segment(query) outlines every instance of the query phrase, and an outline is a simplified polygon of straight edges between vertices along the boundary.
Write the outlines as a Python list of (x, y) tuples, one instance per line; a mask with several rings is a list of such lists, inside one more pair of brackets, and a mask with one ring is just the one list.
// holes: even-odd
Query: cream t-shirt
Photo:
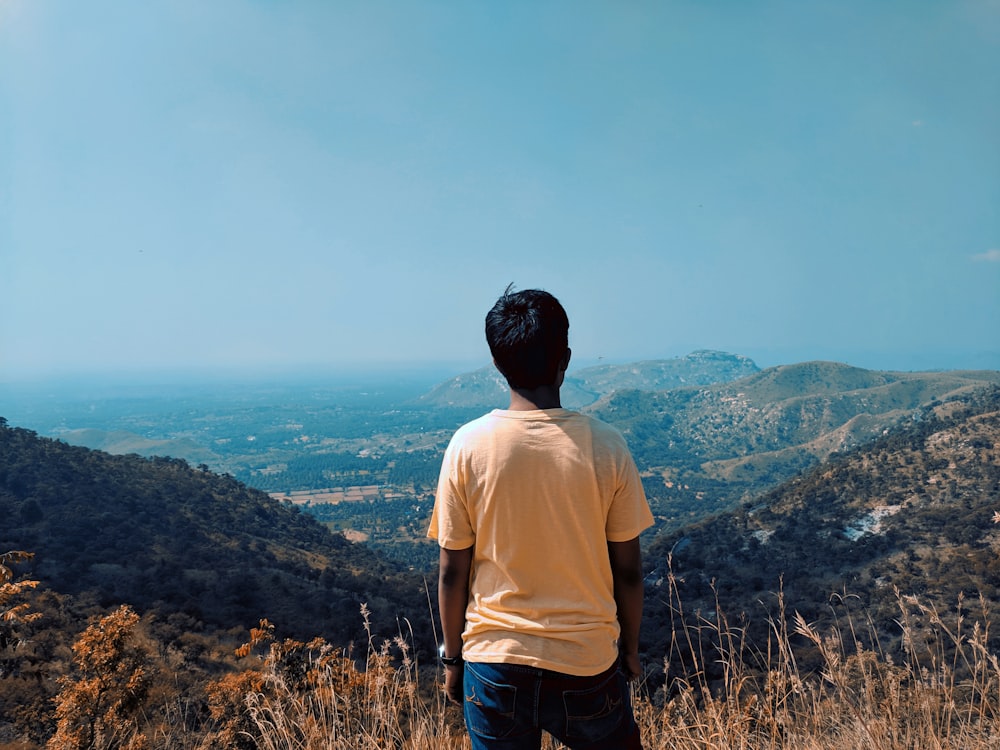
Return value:
[(619, 629), (607, 543), (629, 541), (654, 523), (637, 470), (622, 436), (614, 427), (566, 408), (531, 411), (496, 410), (459, 428), (445, 452), (429, 533), (444, 549), (474, 548), (469, 601), (463, 638), (463, 656), (467, 661), (515, 663), (581, 676), (601, 673), (616, 661)]

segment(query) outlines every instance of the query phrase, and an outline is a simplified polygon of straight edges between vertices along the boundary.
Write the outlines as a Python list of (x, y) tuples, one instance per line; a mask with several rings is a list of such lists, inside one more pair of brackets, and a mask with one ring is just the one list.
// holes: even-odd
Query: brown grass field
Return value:
[[(983, 750), (1000, 748), (1000, 660), (990, 648), (990, 603), (960, 601), (944, 615), (914, 597), (896, 593), (898, 611), (891, 651), (863, 609), (852, 606), (822, 631), (786, 605), (781, 591), (763, 643), (750, 644), (720, 610), (707, 617), (685, 612), (672, 574), (667, 579), (674, 638), (663, 660), (668, 681), (655, 691), (641, 679), (632, 686), (636, 715), (647, 750)], [(362, 604), (360, 613), (369, 636), (365, 653), (351, 653), (322, 641), (277, 641), (271, 624), (264, 620), (235, 652), (239, 665), (187, 692), (171, 687), (178, 678), (142, 629), (139, 616), (126, 605), (89, 626), (72, 646), (74, 669), (56, 680), (62, 689), (53, 701), (55, 733), (36, 742), (0, 732), (0, 750), (207, 750), (212, 747), (239, 750), (436, 750), (469, 747), (459, 709), (444, 702), (439, 667), (416, 663), (408, 621), (397, 637), (378, 643), (371, 635), (370, 611)], [(22, 600), (38, 582), (13, 582), (9, 565), (31, 555), (12, 551), (0, 557), (0, 620), (25, 624), (40, 616)], [(547, 737), (546, 750), (560, 747)]]
[[(633, 686), (636, 714), (647, 750), (858, 750), (981, 750), (1000, 747), (1000, 663), (987, 648), (989, 611), (982, 601), (983, 622), (967, 622), (957, 614), (950, 623), (912, 598), (899, 596), (904, 652), (894, 657), (879, 650), (877, 635), (866, 622), (845, 621), (833, 632), (820, 632), (792, 611), (771, 622), (771, 638), (759, 647), (750, 647), (722, 616), (679, 627), (677, 647), (692, 656), (680, 674), (670, 675), (669, 688), (650, 696), (641, 681)], [(259, 669), (220, 680), (209, 689), (215, 728), (196, 741), (179, 720), (138, 747), (191, 748), (227, 747), (269, 750), (362, 750), (388, 748), (427, 750), (469, 747), (459, 709), (444, 702), (430, 668), (418, 668), (405, 637), (370, 646), (362, 661), (318, 641), (310, 644), (272, 641), (266, 629), (256, 629), (242, 654), (259, 657)], [(710, 659), (724, 666), (724, 682), (708, 684), (703, 666)], [(708, 654), (698, 643), (708, 627), (716, 646)], [(798, 665), (804, 643), (814, 666), (807, 671)], [(915, 630), (913, 614), (932, 625), (930, 632)], [(547, 737), (542, 747), (553, 750), (562, 746)], [(674, 602), (679, 622), (686, 616), (679, 601)]]

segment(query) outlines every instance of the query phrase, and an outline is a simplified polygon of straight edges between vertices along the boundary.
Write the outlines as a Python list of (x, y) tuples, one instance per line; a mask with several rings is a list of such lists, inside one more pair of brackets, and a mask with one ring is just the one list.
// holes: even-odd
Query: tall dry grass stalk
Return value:
[[(979, 601), (982, 619), (969, 625), (961, 601), (956, 615), (948, 618), (911, 597), (896, 594), (899, 611), (895, 651), (885, 649), (872, 620), (847, 595), (832, 598), (833, 622), (824, 632), (797, 613), (789, 613), (779, 590), (777, 612), (767, 620), (769, 636), (764, 644), (749, 644), (744, 627), (730, 623), (719, 607), (710, 615), (684, 612), (674, 577), (668, 579), (675, 638), (665, 659), (668, 682), (651, 697), (645, 684), (634, 685), (636, 715), (648, 750), (913, 750), (982, 750), (1000, 748), (1000, 663), (988, 647), (990, 614), (986, 601)], [(363, 666), (323, 642), (271, 644), (257, 682), (243, 682), (246, 725), (233, 724), (235, 734), (209, 736), (207, 746), (273, 750), (361, 750), (389, 748), (428, 750), (469, 747), (458, 709), (446, 706), (437, 683), (420, 672), (411, 655), (409, 634), (378, 645), (371, 640), (367, 609), (362, 609), (370, 640)], [(561, 747), (548, 737), (542, 748)]]
[[(358, 667), (351, 655), (318, 639), (307, 644), (290, 641), (270, 644), (259, 678), (243, 696), (245, 713), (228, 727), (234, 731), (212, 733), (205, 745), (254, 748), (260, 750), (371, 750), (375, 749), (463, 748), (463, 738), (453, 718), (449, 720), (440, 691), (427, 692), (427, 679), (421, 679), (418, 666), (411, 654), (412, 631), (377, 645), (371, 635), (370, 611), (362, 604), (361, 612), (369, 641), (363, 667)], [(263, 630), (255, 630), (259, 641), (268, 640)]]
[[(675, 621), (675, 642), (666, 662), (683, 665), (668, 681), (668, 698), (658, 704), (639, 698), (636, 711), (649, 750), (703, 750), (710, 749), (870, 750), (983, 750), (1000, 747), (1000, 663), (988, 647), (990, 614), (986, 600), (979, 599), (981, 619), (968, 627), (961, 600), (950, 624), (937, 610), (897, 591), (901, 653), (887, 653), (871, 619), (846, 606), (848, 597), (832, 597), (844, 614), (836, 611), (832, 626), (824, 633), (797, 613), (788, 616), (782, 592), (777, 593), (778, 614), (769, 620), (769, 637), (765, 644), (749, 645), (742, 629), (732, 626), (721, 612), (711, 617), (685, 615), (674, 578), (669, 577), (669, 594)], [(707, 659), (724, 675), (720, 683), (707, 679)], [(812, 667), (800, 667), (806, 654)]]

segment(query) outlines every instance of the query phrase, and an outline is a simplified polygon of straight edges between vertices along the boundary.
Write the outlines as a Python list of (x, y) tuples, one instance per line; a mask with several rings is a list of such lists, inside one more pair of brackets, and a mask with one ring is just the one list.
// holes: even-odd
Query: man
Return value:
[(567, 315), (555, 296), (539, 290), (512, 292), (510, 286), (486, 317), (486, 336), (495, 364), (510, 386), (510, 404), (465, 425), (454, 434), (444, 457), (429, 533), (440, 545), (439, 607), (443, 631), (442, 661), (446, 671), (445, 689), (450, 700), (462, 706), (474, 750), (538, 750), (543, 729), (574, 750), (618, 750), (641, 747), (626, 681), (639, 677), (638, 641), (643, 593), (639, 533), (653, 523), (635, 464), (620, 433), (602, 422), (561, 407), (560, 391), (570, 359)]

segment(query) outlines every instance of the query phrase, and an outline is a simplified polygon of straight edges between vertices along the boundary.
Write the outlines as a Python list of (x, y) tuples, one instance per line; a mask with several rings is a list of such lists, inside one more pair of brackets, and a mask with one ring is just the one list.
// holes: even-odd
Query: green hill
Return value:
[(31, 431), (0, 425), (0, 549), (20, 549), (36, 553), (29, 574), (50, 588), (65, 594), (90, 596), (104, 607), (126, 602), (141, 612), (183, 613), (209, 626), (224, 628), (247, 626), (265, 616), (285, 634), (298, 637), (322, 635), (338, 643), (364, 637), (358, 612), (361, 602), (367, 602), (381, 624), (391, 625), (399, 615), (427, 618), (422, 583), (364, 546), (352, 544), (306, 515), (228, 477), (193, 468), (181, 459), (111, 455), (40, 437)]
[(862, 445), (899, 425), (918, 419), (939, 402), (1000, 381), (1000, 371), (913, 373), (875, 372), (830, 362), (810, 362), (772, 368), (731, 382), (659, 392), (635, 391), (615, 392), (586, 410), (622, 429), (645, 477), (647, 492), (664, 527), (675, 527), (733, 507), (818, 464), (832, 454)]
[(197, 464), (212, 464), (221, 460), (217, 454), (189, 438), (169, 439), (155, 439), (144, 437), (133, 432), (124, 430), (107, 431), (91, 428), (65, 430), (58, 435), (58, 439), (71, 445), (77, 445), (119, 455), (134, 453), (143, 456), (169, 456)]
[[(880, 646), (888, 653), (900, 651), (900, 596), (917, 595), (924, 604), (943, 613), (976, 608), (980, 594), (991, 605), (1000, 597), (1000, 530), (996, 523), (1000, 509), (1000, 388), (993, 387), (955, 396), (861, 448), (841, 454), (738, 509), (661, 536), (649, 548), (645, 562), (650, 569), (644, 647), (654, 654), (663, 653), (670, 641), (675, 616), (668, 593), (671, 577), (687, 611), (707, 616), (719, 609), (730, 614), (751, 642), (763, 642), (775, 613), (775, 593), (779, 588), (807, 622), (829, 624), (835, 613), (831, 596), (849, 596), (865, 604), (867, 618), (886, 639)], [(918, 627), (934, 627), (925, 617)], [(995, 634), (990, 645), (1000, 647)]]

